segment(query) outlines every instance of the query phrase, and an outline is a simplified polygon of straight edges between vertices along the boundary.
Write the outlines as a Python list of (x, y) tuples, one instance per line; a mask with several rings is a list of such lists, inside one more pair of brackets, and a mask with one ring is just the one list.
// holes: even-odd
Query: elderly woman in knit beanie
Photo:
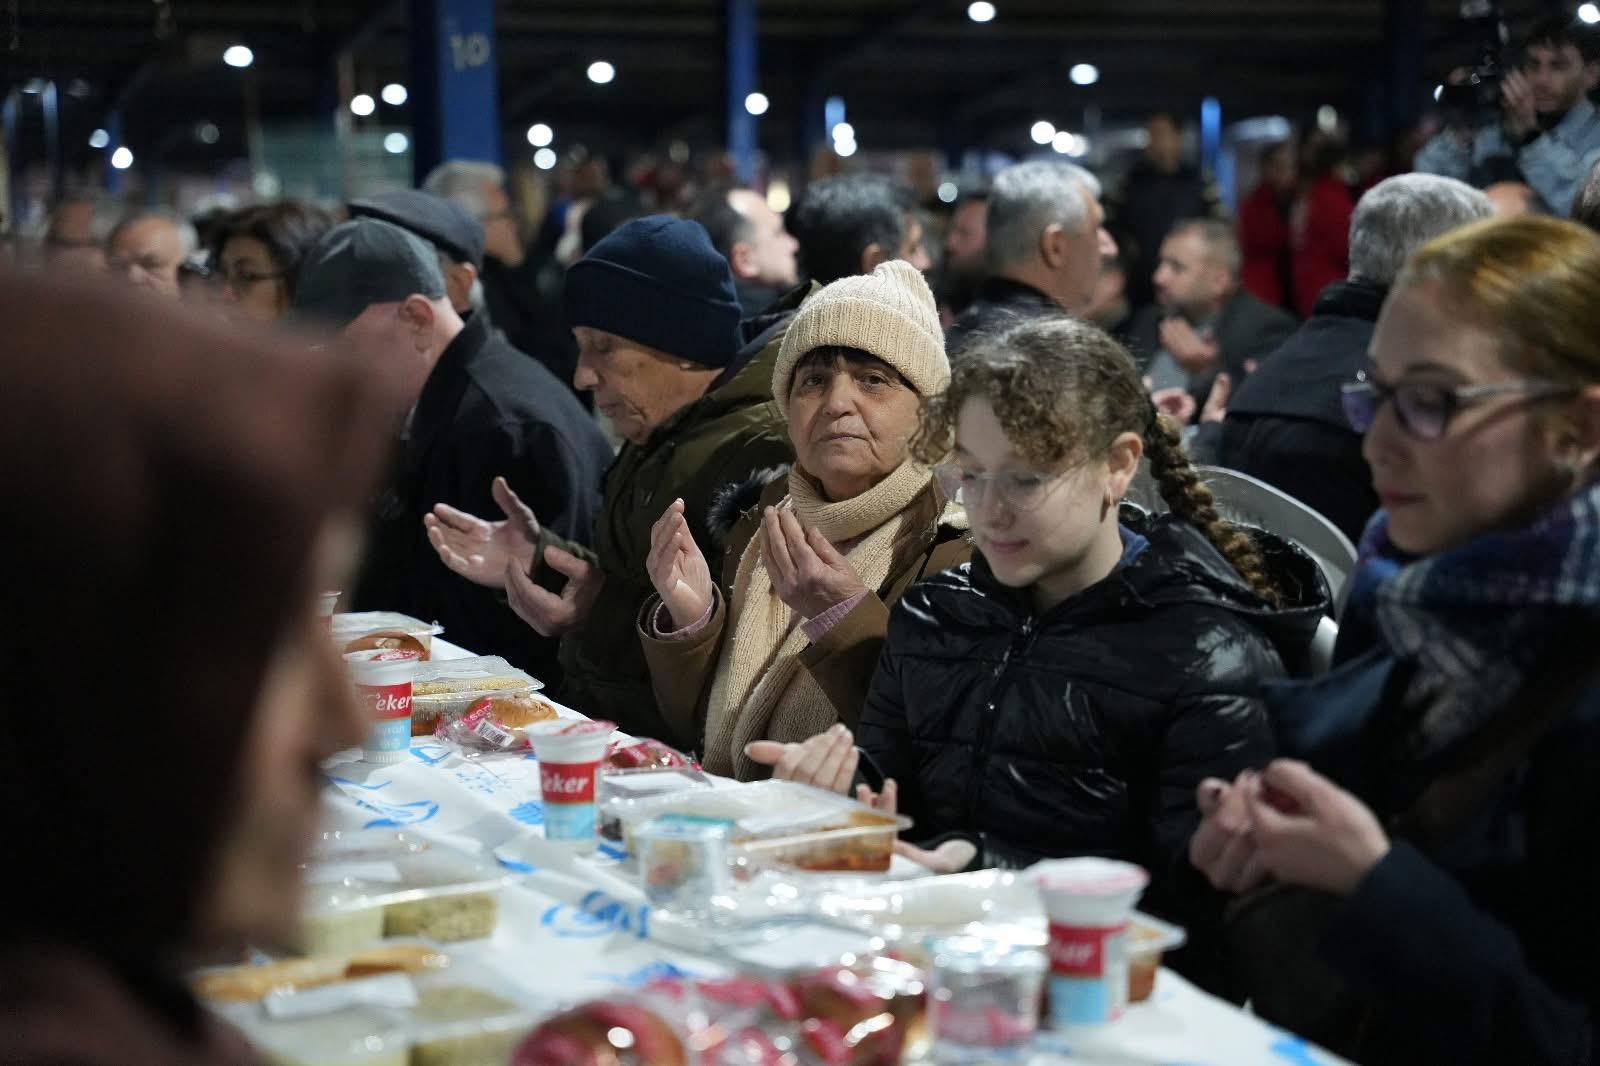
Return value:
[(682, 500), (674, 501), (653, 528), (648, 570), (657, 593), (641, 611), (640, 632), (660, 708), (678, 736), (700, 736), (704, 767), (745, 780), (767, 776), (768, 769), (745, 753), (752, 741), (801, 741), (836, 724), (847, 730), (857, 718), (886, 633), (890, 605), (916, 580), (966, 561), (965, 516), (946, 502), (928, 470), (907, 455), (922, 400), (944, 389), (951, 376), (933, 297), (921, 274), (905, 262), (892, 260), (868, 275), (840, 279), (812, 296), (799, 311), (782, 345), (772, 380), (773, 398), (785, 418), (798, 461), (733, 528), (717, 580), (689, 533)]

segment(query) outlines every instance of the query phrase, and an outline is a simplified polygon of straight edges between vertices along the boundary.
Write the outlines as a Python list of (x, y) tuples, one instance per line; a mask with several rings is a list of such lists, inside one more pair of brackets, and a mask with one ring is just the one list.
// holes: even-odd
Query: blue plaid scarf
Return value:
[(1404, 753), (1420, 761), (1438, 755), (1472, 733), (1517, 696), (1557, 627), (1573, 625), (1575, 611), (1600, 617), (1600, 482), (1597, 478), (1523, 528), (1487, 534), (1459, 548), (1421, 559), (1404, 556), (1388, 539), (1386, 517), (1381, 511), (1363, 534), (1360, 560), (1352, 586), (1350, 609), (1372, 613), (1378, 635), (1399, 659), (1415, 664), (1404, 702), (1421, 713)]

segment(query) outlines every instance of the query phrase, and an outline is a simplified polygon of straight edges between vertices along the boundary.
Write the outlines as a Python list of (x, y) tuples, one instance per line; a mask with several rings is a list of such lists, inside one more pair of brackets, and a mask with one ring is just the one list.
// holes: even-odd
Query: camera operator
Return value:
[[(1470, 123), (1454, 122), (1417, 152), (1415, 170), (1463, 179), (1479, 187), (1519, 177), (1533, 188), (1551, 211), (1563, 216), (1570, 213), (1574, 198), (1591, 168), (1600, 158), (1600, 115), (1586, 97), (1586, 91), (1600, 72), (1600, 58), (1592, 32), (1569, 16), (1551, 15), (1534, 24), (1526, 38), (1520, 67), (1506, 70), (1499, 84), (1499, 121), (1472, 130)], [(1475, 75), (1460, 69), (1452, 74), (1446, 93), (1457, 94), (1477, 88)]]

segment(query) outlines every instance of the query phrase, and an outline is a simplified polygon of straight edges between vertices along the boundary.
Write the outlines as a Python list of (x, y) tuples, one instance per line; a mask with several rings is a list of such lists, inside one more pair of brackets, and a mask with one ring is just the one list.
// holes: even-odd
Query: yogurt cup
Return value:
[(1085, 857), (1040, 862), (1029, 868), (1026, 875), (1040, 892), (1049, 922), (1049, 993), (1051, 1022), (1056, 1029), (1102, 1025), (1119, 1018), (1128, 1004), (1128, 959), (1127, 926), (1134, 907), (1150, 878), (1146, 870), (1134, 864), (1101, 858)]
[(319, 618), (324, 629), (331, 632), (333, 615), (336, 611), (338, 600), (341, 594), (341, 590), (330, 590), (319, 593)]
[(546, 839), (563, 843), (575, 851), (586, 853), (595, 849), (597, 838), (596, 786), (600, 767), (617, 726), (607, 721), (555, 721), (534, 723), (523, 730), (533, 748), (540, 767), (544, 835)]
[(382, 764), (398, 763), (408, 756), (411, 737), (412, 682), (421, 655), (414, 650), (368, 650), (348, 653), (343, 656), (358, 697), (369, 708), (372, 723), (362, 747), (364, 761)]

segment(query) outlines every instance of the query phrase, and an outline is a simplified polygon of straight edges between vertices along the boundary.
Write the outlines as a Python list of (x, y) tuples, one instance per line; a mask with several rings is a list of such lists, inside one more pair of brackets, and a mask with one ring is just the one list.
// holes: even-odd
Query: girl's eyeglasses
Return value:
[(980, 474), (955, 464), (943, 464), (934, 468), (934, 475), (941, 489), (949, 500), (969, 509), (977, 506), (984, 497), (986, 488), (992, 486), (999, 495), (1000, 500), (1010, 509), (1016, 511), (1032, 511), (1043, 502), (1062, 475), (1022, 471)]

